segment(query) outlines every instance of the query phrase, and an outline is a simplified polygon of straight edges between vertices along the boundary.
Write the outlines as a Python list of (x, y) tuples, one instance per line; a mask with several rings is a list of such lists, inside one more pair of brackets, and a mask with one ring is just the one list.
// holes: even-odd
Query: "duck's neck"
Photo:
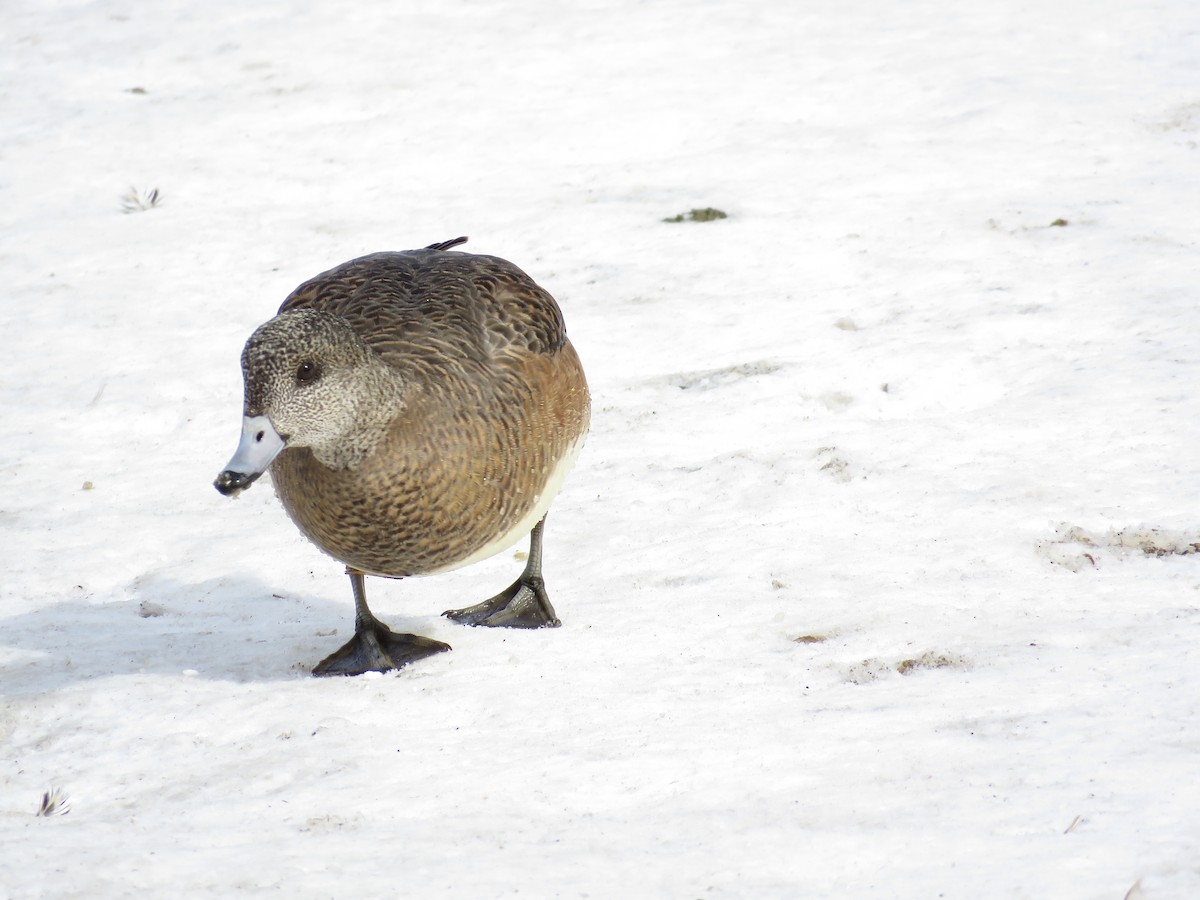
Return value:
[(310, 446), (314, 457), (323, 465), (337, 470), (353, 468), (370, 456), (385, 437), (396, 417), (405, 407), (406, 384), (396, 370), (376, 357), (361, 372), (360, 391), (356, 392), (354, 413), (351, 426), (332, 440)]

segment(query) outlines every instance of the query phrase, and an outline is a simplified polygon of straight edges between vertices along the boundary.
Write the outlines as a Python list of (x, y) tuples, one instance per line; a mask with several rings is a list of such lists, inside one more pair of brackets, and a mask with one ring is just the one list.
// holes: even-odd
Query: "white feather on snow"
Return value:
[[(1200, 895), (1200, 659), (1200, 523), (1194, 457), (1198, 441), (1200, 21), (1194, 2), (1019, 4), (605, 0), (554, 8), (524, 0), (338, 4), (16, 0), (0, 41), (0, 339), (6, 364), (1, 375), (0, 894), (17, 897), (265, 894), (436, 897), (1190, 897)], [(345, 575), (297, 534), (264, 484), (231, 504), (209, 486), (237, 439), (241, 343), (299, 281), (362, 252), (419, 246), (458, 235), (523, 267), (558, 297), (594, 388), (594, 432), (547, 525), (547, 579), (564, 628), (524, 634), (455, 627), (437, 613), (493, 593), (521, 568), (511, 554), (438, 578), (368, 584), (372, 605), (389, 624), (451, 642), (455, 650), (387, 676), (317, 681), (306, 674), (353, 626)], [(662, 219), (711, 204), (729, 219), (668, 225)], [(66, 794), (69, 815), (38, 815), (42, 799)]]

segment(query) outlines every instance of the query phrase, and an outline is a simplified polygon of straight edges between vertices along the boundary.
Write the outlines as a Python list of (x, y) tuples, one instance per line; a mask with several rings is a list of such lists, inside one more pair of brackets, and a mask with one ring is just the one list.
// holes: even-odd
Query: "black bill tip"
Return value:
[(233, 496), (248, 487), (258, 478), (260, 473), (245, 473), (229, 470), (225, 470), (220, 473), (214, 482), (214, 486), (219, 493), (226, 496)]

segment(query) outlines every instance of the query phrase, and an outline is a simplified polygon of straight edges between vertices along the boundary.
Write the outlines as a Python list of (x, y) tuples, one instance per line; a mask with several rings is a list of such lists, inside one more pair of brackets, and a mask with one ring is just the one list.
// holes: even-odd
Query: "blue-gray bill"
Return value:
[(235, 496), (248, 487), (264, 473), (269, 465), (286, 445), (286, 438), (280, 437), (267, 415), (244, 416), (241, 438), (232, 458), (214, 482), (215, 487), (222, 495)]

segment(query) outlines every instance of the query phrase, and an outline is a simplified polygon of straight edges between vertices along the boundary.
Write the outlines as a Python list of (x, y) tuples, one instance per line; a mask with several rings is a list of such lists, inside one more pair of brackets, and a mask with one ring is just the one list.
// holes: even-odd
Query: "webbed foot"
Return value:
[(432, 655), (451, 650), (450, 645), (433, 639), (411, 634), (393, 632), (376, 620), (366, 623), (365, 627), (357, 628), (354, 637), (338, 650), (320, 662), (313, 670), (313, 676), (351, 676), (371, 672), (387, 672)]
[(372, 614), (367, 605), (363, 572), (347, 567), (355, 600), (355, 633), (353, 638), (338, 650), (320, 662), (313, 670), (313, 676), (351, 676), (371, 672), (387, 672), (432, 655), (451, 650), (450, 645), (436, 640), (412, 634), (392, 632)]
[(480, 603), (462, 609), (445, 611), (443, 615), (457, 622), (474, 626), (478, 625), (494, 627), (529, 628), (557, 627), (561, 624), (548, 597), (541, 578), (523, 576), (499, 594)]

